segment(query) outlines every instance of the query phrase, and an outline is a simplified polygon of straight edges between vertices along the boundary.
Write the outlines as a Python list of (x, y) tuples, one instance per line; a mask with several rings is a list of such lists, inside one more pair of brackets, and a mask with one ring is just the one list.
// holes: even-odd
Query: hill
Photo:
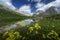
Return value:
[[(60, 14), (54, 14), (52, 15), (48, 15), (40, 17), (39, 21), (37, 22), (45, 29), (43, 30), (47, 29), (51, 30), (51, 29), (57, 31), (60, 35), (59, 29), (60, 31)], [(49, 30), (45, 30), (47, 31)]]
[[(38, 40), (36, 39), (41, 40), (60, 40), (60, 14), (55, 14), (51, 15), (47, 15), (38, 17), (35, 18), (34, 16), (35, 20), (35, 23), (33, 23), (30, 25), (25, 26), (25, 27), (18, 28), (14, 29), (16, 30), (12, 29), (6, 32), (0, 33), (0, 38), (1, 36), (0, 40), (7, 39), (8, 39), (12, 40), (13, 38), (20, 40), (20, 39), (23, 40), (23, 39), (26, 40)], [(13, 37), (11, 36), (14, 35)], [(12, 35), (9, 35), (10, 34)], [(3, 35), (4, 35), (4, 36), (3, 37)], [(17, 35), (19, 36), (16, 36)], [(21, 37), (20, 38), (20, 36), (21, 36)], [(17, 38), (17, 37), (18, 37), (19, 38)]]
[(37, 10), (36, 14), (33, 15), (35, 16), (42, 16), (49, 15), (58, 14), (58, 10), (57, 12), (56, 7), (52, 6), (50, 8), (45, 10), (46, 11), (42, 10)]
[[(43, 28), (43, 30), (46, 30), (46, 31), (51, 30), (51, 29), (57, 31), (60, 34), (59, 30), (60, 30), (60, 14), (51, 14), (51, 15), (45, 15), (45, 16), (37, 17), (33, 19), (35, 20), (36, 23), (38, 23)], [(47, 29), (47, 30), (46, 29)]]
[(21, 21), (22, 20), (30, 18), (29, 17), (24, 15), (11, 10), (1, 5), (0, 6), (0, 26), (8, 24), (13, 23), (17, 21)]
[(60, 14), (55, 14), (51, 15), (47, 15), (42, 17), (48, 19), (53, 19), (58, 20), (56, 19), (60, 20)]

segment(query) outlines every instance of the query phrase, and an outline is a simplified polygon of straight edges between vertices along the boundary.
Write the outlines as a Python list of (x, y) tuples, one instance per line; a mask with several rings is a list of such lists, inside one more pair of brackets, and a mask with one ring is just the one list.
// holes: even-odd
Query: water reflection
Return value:
[(27, 25), (34, 22), (33, 20), (29, 19), (27, 20), (25, 20), (25, 24), (27, 24)]
[(28, 25), (34, 22), (32, 19), (27, 19), (29, 20), (25, 20), (20, 22), (20, 21), (15, 24), (19, 25), (23, 26)]
[(22, 27), (30, 24), (34, 22), (32, 19), (27, 19), (29, 20), (19, 21), (14, 24), (8, 25), (1, 28), (0, 27), (0, 31), (7, 31), (13, 28)]

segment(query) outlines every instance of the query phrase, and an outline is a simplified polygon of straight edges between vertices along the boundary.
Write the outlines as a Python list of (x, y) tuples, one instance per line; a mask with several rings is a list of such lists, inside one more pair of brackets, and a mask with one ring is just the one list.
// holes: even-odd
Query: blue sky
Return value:
[(43, 10), (44, 11), (52, 6), (55, 6), (58, 11), (60, 11), (60, 0), (0, 0), (0, 4), (2, 4), (7, 7), (14, 10), (17, 8), (19, 11), (20, 12), (21, 12), (28, 15), (33, 15), (31, 14), (35, 13), (39, 10)]
[[(38, 2), (33, 1), (29, 0), (31, 1), (23, 0), (12, 0), (12, 3), (15, 7), (20, 8), (20, 6), (27, 4), (25, 5), (31, 5), (31, 7), (35, 7), (33, 6)], [(41, 0), (40, 4), (41, 3), (47, 4), (53, 1), (56, 1), (54, 0)]]
[[(31, 9), (32, 12), (36, 12), (36, 8), (35, 5), (39, 2), (37, 2), (33, 0), (34, 1), (30, 0), (31, 1), (25, 0), (12, 0), (12, 4), (17, 8), (19, 9), (21, 6), (26, 5), (30, 5)], [(48, 4), (49, 3), (53, 1), (56, 1), (54, 0), (41, 0), (40, 3)]]

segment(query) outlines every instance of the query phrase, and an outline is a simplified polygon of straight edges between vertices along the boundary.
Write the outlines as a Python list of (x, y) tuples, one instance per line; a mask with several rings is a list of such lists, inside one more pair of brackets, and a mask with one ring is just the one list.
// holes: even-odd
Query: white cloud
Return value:
[(46, 4), (42, 3), (39, 3), (39, 1), (36, 5), (36, 8), (40, 8), (44, 6)]
[(31, 12), (31, 9), (29, 5), (24, 5), (20, 7), (19, 10), (21, 12), (26, 15), (30, 16), (34, 14)]
[(0, 0), (0, 4), (1, 4), (5, 6), (10, 9), (15, 10), (16, 8), (12, 5), (11, 0)]
[[(60, 7), (60, 0), (56, 0), (56, 1), (51, 2), (46, 5), (44, 5), (44, 6), (37, 9), (36, 11), (41, 10), (45, 11), (47, 9), (51, 7), (51, 6)], [(41, 5), (42, 5), (42, 4), (41, 3)]]
[[(20, 7), (19, 12), (24, 13), (24, 14), (29, 16), (34, 14), (31, 12), (31, 9), (29, 5), (23, 5), (25, 6), (21, 6), (21, 9)], [(0, 0), (0, 4), (4, 5), (5, 6), (10, 9), (15, 10), (16, 8), (12, 5), (11, 0)]]
[(59, 7), (60, 7), (60, 0), (56, 0), (54, 6)]
[(48, 4), (43, 6), (43, 7), (37, 9), (37, 12), (39, 10), (43, 10), (44, 11), (52, 6), (53, 6), (54, 2), (52, 2)]
[(35, 2), (40, 2), (42, 0), (28, 0), (26, 1)]

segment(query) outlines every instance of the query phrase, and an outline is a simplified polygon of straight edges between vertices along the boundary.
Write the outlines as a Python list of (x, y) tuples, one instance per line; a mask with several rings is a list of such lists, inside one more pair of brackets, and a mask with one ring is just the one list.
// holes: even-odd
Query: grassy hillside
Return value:
[[(60, 14), (56, 14), (52, 15), (49, 15), (36, 18), (35, 19), (36, 22), (34, 24), (28, 25), (24, 27), (14, 30), (13, 29), (7, 32), (5, 32), (2, 34), (0, 34), (0, 38), (1, 36), (0, 40), (6, 40), (4, 39), (9, 40), (60, 40)], [(3, 36), (2, 37), (2, 35), (3, 35)]]
[[(0, 40), (60, 40), (60, 14), (52, 14), (54, 15), (49, 15), (38, 17), (32, 17), (34, 21), (35, 21), (35, 23), (31, 23), (31, 24), (24, 27), (19, 28), (15, 29), (12, 29), (6, 32), (0, 33)], [(25, 16), (21, 14), (18, 14), (15, 12), (4, 9), (0, 9), (0, 26), (12, 23), (14, 23), (14, 22), (26, 19), (31, 18), (31, 17)]]
[(7, 9), (1, 5), (0, 6), (0, 26), (7, 25), (5, 24), (13, 23), (17, 21), (19, 21), (30, 18), (30, 17), (24, 15), (10, 10), (8, 9)]
[(53, 15), (49, 15), (42, 17), (43, 18), (39, 20), (41, 21), (39, 22), (41, 26), (46, 27), (50, 27), (55, 26), (56, 31), (57, 30), (60, 30), (60, 14), (55, 14)]
[(52, 14), (54, 15), (50, 15), (44, 16), (45, 18), (54, 19), (60, 19), (60, 14)]

